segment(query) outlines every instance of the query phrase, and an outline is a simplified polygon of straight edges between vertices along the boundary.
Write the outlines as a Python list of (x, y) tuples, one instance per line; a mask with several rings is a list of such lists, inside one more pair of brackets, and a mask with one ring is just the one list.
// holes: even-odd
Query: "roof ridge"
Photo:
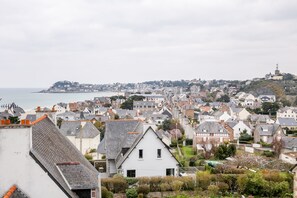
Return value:
[(16, 185), (13, 185), (3, 197), (4, 198), (10, 198), (12, 194), (16, 191), (17, 188)]
[(49, 116), (46, 114), (44, 115), (31, 123), (31, 125), (34, 125), (43, 120), (47, 118)]

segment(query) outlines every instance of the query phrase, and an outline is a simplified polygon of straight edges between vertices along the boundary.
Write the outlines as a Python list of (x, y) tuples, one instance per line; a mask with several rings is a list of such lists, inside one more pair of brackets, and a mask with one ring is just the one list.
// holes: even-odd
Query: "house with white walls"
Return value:
[(252, 135), (252, 130), (250, 126), (246, 123), (242, 121), (237, 121), (239, 122), (232, 122), (234, 123), (233, 125), (231, 121), (229, 126), (233, 129), (234, 139), (239, 139), (241, 133), (245, 131), (248, 133), (246, 134)]
[(1, 177), (0, 188), (0, 196), (5, 196), (8, 190), (12, 190), (16, 197), (20, 197), (20, 193), (28, 197), (59, 198), (75, 197), (73, 198), (83, 197), (98, 198), (98, 172), (72, 144), (68, 139), (61, 134), (53, 122), (46, 115), (41, 117), (33, 123), (23, 122), (19, 125), (13, 125), (0, 123), (0, 173)]
[[(63, 121), (60, 128), (60, 132), (71, 141), (76, 148), (81, 151), (82, 154), (85, 154), (89, 152), (93, 149), (97, 149), (98, 146), (100, 142), (100, 132), (92, 123), (92, 122), (84, 120), (81, 120), (77, 121)], [(96, 156), (98, 155), (94, 155), (94, 157)]]
[(173, 175), (177, 177), (179, 164), (170, 151), (168, 147), (151, 127), (147, 128), (141, 121), (135, 120), (119, 120), (115, 121), (106, 121), (106, 130), (104, 138), (99, 145), (97, 150), (99, 154), (106, 156), (107, 175), (112, 176), (117, 173), (120, 173), (128, 177), (157, 176)]
[(297, 120), (297, 108), (295, 107), (284, 107), (280, 109), (277, 112), (277, 118), (295, 118), (293, 119)]
[(139, 135), (133, 144), (128, 151), (121, 152), (118, 156), (116, 162), (116, 167), (119, 173), (121, 173), (126, 177), (141, 177), (148, 176), (146, 177), (159, 176), (179, 176), (179, 163), (172, 153), (170, 152), (169, 148), (152, 128), (149, 128), (143, 133)]
[(235, 119), (242, 120), (246, 120), (252, 115), (244, 108), (242, 108), (230, 107), (230, 113), (232, 118)]

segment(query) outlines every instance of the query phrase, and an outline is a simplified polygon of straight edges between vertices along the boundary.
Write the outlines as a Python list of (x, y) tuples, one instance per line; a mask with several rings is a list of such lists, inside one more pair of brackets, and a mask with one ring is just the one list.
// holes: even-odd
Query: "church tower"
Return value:
[(280, 75), (280, 71), (277, 63), (276, 66), (275, 75), (278, 76)]

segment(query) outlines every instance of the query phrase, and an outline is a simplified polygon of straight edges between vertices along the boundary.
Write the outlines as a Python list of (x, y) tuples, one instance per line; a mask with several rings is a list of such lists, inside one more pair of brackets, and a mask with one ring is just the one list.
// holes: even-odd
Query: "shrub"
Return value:
[(195, 167), (195, 163), (197, 159), (195, 158), (197, 157), (191, 157), (189, 162), (189, 166), (193, 167), (194, 165)]
[(171, 190), (171, 186), (167, 183), (161, 183), (160, 186), (160, 188), (162, 192), (169, 191)]
[(129, 198), (137, 198), (138, 197), (137, 190), (134, 188), (130, 188), (132, 189), (127, 189), (126, 192), (126, 197)]
[(125, 191), (128, 187), (128, 185), (126, 181), (123, 177), (117, 176), (113, 177), (115, 178), (109, 178), (103, 179), (101, 180), (102, 184), (102, 186), (105, 186), (108, 190), (113, 192), (114, 193), (124, 193)]
[(148, 177), (140, 177), (139, 179), (138, 177), (139, 185), (146, 184), (150, 184), (150, 178)]
[(137, 183), (138, 181), (138, 179), (136, 178), (125, 178), (125, 179), (128, 184), (128, 185), (132, 185)]
[(160, 191), (160, 183), (162, 182), (162, 178), (160, 177), (151, 177), (150, 180), (150, 188), (152, 192), (156, 192)]
[(113, 193), (107, 190), (107, 188), (103, 186), (101, 186), (101, 194), (102, 198), (113, 198)]
[(272, 151), (265, 151), (261, 154), (264, 156), (269, 157), (274, 157), (275, 155), (276, 154)]
[(141, 192), (139, 195), (138, 193), (138, 198), (144, 198), (144, 196)]
[(90, 161), (93, 159), (92, 155), (88, 154), (86, 154), (84, 155), (87, 160)]
[(197, 172), (196, 175), (197, 186), (203, 189), (204, 190), (206, 190), (209, 185), (210, 185), (211, 181), (211, 177), (212, 177), (210, 173), (211, 172), (205, 171), (199, 171), (201, 172)]
[(189, 177), (182, 177), (178, 179), (182, 182), (183, 182), (183, 184), (182, 189), (185, 190), (194, 190), (195, 186), (195, 183), (193, 178)]
[(186, 139), (185, 141), (186, 145), (193, 145), (193, 139)]
[(140, 193), (145, 195), (149, 193), (150, 191), (150, 186), (146, 184), (144, 185), (139, 185), (138, 189), (137, 190), (138, 194), (140, 194)]
[(219, 188), (218, 186), (214, 185), (209, 185), (207, 189), (212, 196), (214, 196), (218, 194)]
[(218, 182), (217, 185), (217, 187), (220, 189), (218, 190), (224, 194), (228, 191), (229, 187), (229, 185), (223, 182)]
[(170, 184), (172, 185), (172, 189), (175, 191), (180, 191), (183, 185), (183, 182), (179, 181), (180, 180), (176, 180), (172, 182), (174, 183)]

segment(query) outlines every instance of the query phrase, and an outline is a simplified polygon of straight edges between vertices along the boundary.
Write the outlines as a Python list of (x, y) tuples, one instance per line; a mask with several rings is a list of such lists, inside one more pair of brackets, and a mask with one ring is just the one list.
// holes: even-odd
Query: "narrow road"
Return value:
[(185, 135), (187, 139), (193, 139), (194, 133), (195, 131), (192, 126), (188, 124), (188, 119), (184, 117), (180, 112), (179, 114), (179, 110), (176, 108), (174, 108), (173, 111), (173, 116), (174, 118), (179, 120), (180, 124), (181, 124), (185, 131)]

